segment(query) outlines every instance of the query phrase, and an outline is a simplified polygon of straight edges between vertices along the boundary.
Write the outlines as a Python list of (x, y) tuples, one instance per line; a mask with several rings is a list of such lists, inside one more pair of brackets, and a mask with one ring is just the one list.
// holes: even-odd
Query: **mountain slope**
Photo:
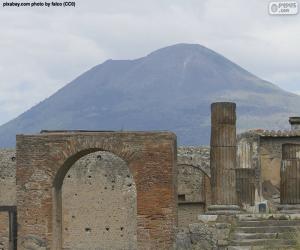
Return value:
[(134, 60), (109, 60), (95, 67), (83, 74), (50, 97), (13, 120), (0, 127), (0, 147), (10, 147), (15, 145), (15, 134), (22, 133), (35, 133), (43, 129), (80, 129), (103, 130), (171, 130), (177, 133), (179, 144), (193, 145), (209, 143), (210, 103), (216, 101), (235, 101), (238, 105), (238, 121), (239, 129), (258, 127), (278, 128), (287, 125), (288, 116), (295, 115), (300, 104), (300, 96), (286, 92), (272, 84), (260, 79), (222, 56), (200, 45), (188, 44), (178, 44), (158, 50), (145, 57)]

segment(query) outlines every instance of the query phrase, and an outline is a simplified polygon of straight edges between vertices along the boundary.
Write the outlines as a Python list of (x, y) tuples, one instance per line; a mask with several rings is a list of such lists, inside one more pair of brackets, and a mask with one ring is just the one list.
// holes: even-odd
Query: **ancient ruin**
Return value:
[[(257, 210), (255, 211), (258, 212), (258, 206), (253, 205), (264, 202), (270, 212), (277, 212), (280, 207), (280, 196), (281, 174), (282, 160), (284, 159), (283, 152), (283, 144), (300, 144), (300, 132), (299, 128), (300, 120), (294, 117), (289, 120), (291, 124), (291, 130), (283, 131), (273, 131), (257, 129), (258, 130), (252, 130), (242, 133), (237, 136), (238, 144), (237, 156), (238, 166), (238, 171), (243, 172), (247, 175), (248, 182), (244, 182), (244, 188), (248, 187), (249, 192), (248, 197), (249, 201), (245, 202), (241, 199), (241, 205), (249, 211)], [(239, 186), (238, 191), (242, 188)]]
[(280, 187), (280, 200), (282, 205), (289, 205), (287, 204), (293, 205), (300, 204), (300, 181), (299, 183), (300, 177), (300, 145), (294, 144), (283, 144), (282, 149), (282, 162), (280, 174), (280, 180), (281, 178)]
[(27, 246), (35, 242), (40, 247), (55, 249), (62, 249), (62, 185), (65, 177), (71, 166), (80, 158), (90, 153), (98, 151), (107, 151), (113, 153), (126, 161), (135, 181), (136, 188), (137, 210), (136, 218), (137, 224), (137, 249), (169, 249), (173, 244), (177, 222), (176, 189), (175, 175), (176, 169), (176, 138), (172, 133), (114, 132), (81, 132), (75, 133), (59, 132), (29, 136), (17, 135), (17, 166), (16, 170), (17, 192), (18, 232), (18, 248), (22, 249), (31, 248)]
[(212, 112), (211, 117), (211, 155), (210, 153), (211, 161), (211, 176), (212, 198), (212, 204), (208, 209), (214, 213), (229, 213), (238, 211), (236, 191), (236, 175), (235, 171), (236, 169), (236, 105), (233, 103), (214, 103), (211, 107)]
[(213, 103), (212, 108), (212, 118), (211, 143), (210, 147), (176, 147), (176, 135), (168, 132), (112, 132), (90, 131), (47, 131), (34, 135), (17, 135), (17, 149), (0, 150), (0, 250), (22, 249), (26, 250), (69, 249), (83, 250), (90, 249), (173, 249), (181, 250), (194, 249), (251, 249), (256, 246), (260, 249), (279, 249), (283, 248), (297, 249), (298, 228), (300, 224), (300, 194), (299, 190), (300, 162), (300, 118), (290, 117), (291, 131), (279, 131), (253, 130), (236, 135), (236, 107), (234, 103)]

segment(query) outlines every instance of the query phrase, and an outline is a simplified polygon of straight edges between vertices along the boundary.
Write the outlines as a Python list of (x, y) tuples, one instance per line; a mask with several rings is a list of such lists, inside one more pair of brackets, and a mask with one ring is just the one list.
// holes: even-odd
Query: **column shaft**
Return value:
[(237, 205), (236, 184), (236, 175), (235, 171), (236, 167), (236, 107), (235, 103), (222, 102), (224, 103), (213, 103), (211, 106), (211, 158), (210, 162), (211, 172), (212, 200), (212, 205)]

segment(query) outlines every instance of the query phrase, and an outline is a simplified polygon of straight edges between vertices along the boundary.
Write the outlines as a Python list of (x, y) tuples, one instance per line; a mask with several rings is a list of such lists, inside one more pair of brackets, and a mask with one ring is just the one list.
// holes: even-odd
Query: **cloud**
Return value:
[(0, 15), (0, 124), (16, 116), (35, 104), (52, 94), (57, 90), (88, 69), (110, 58), (119, 59), (131, 59), (143, 56), (158, 48), (181, 42), (198, 43), (217, 51), (253, 73), (288, 90), (295, 91), (299, 90), (300, 75), (298, 68), (300, 64), (300, 31), (299, 27), (300, 15), (294, 16), (269, 16), (267, 10), (269, 1), (254, 0), (246, 2), (237, 0), (221, 1), (216, 0), (204, 1), (192, 0), (188, 1), (176, 0), (131, 0), (127, 1), (77, 0), (77, 8), (51, 8), (47, 9), (33, 8), (0, 8)]

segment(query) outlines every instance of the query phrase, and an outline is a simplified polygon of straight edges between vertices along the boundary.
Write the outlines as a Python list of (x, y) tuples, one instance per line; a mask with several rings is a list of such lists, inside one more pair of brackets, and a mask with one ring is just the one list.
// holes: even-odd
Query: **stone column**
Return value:
[(300, 144), (282, 144), (282, 161), (280, 175), (281, 179), (280, 192), (280, 198), (281, 204), (278, 208), (281, 212), (286, 213), (300, 213)]
[(209, 213), (218, 214), (230, 214), (239, 212), (239, 206), (237, 205), (236, 182), (236, 172), (235, 174), (236, 165), (236, 104), (228, 102), (219, 102), (211, 104), (211, 148), (210, 157), (211, 179), (212, 201), (212, 205), (208, 207)]

